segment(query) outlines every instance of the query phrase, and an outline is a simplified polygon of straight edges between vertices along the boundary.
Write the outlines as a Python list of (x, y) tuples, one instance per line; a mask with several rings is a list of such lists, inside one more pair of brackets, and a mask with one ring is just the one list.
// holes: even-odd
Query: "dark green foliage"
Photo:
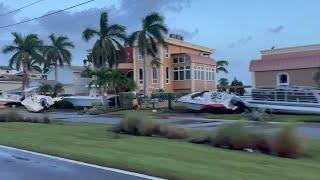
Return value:
[(238, 80), (235, 77), (234, 80), (231, 82), (230, 87), (230, 92), (235, 94), (239, 96), (243, 96), (245, 92), (245, 89), (244, 89), (242, 81)]
[(151, 98), (155, 99), (159, 99), (160, 101), (164, 101), (170, 99), (170, 98), (172, 99), (174, 95), (172, 94), (174, 93), (159, 92), (155, 92), (157, 93), (152, 93), (151, 96)]
[(244, 118), (245, 118), (250, 121), (264, 122), (265, 121), (269, 120), (271, 118), (269, 114), (263, 109), (254, 109), (250, 112), (247, 111), (242, 114)]
[(159, 133), (160, 135), (169, 139), (184, 139), (188, 137), (188, 135), (187, 131), (183, 128), (176, 125), (172, 125), (164, 124), (166, 125), (161, 125), (159, 129)]
[(53, 104), (53, 108), (58, 109), (74, 109), (74, 107), (72, 103), (68, 101), (64, 100), (60, 101), (56, 101), (54, 105)]
[(120, 107), (124, 109), (132, 109), (133, 107), (133, 100), (137, 98), (136, 97), (134, 93), (130, 92), (123, 92), (119, 93), (119, 95)]

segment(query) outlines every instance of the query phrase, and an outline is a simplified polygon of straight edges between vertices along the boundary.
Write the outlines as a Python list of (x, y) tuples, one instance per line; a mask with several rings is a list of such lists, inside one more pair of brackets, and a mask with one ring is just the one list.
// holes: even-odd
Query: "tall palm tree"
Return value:
[(102, 13), (101, 12), (100, 21), (100, 28), (99, 30), (88, 28), (87, 29), (83, 31), (82, 35), (84, 40), (88, 42), (90, 40), (95, 37), (99, 38), (95, 42), (93, 49), (92, 48), (94, 67), (98, 68), (106, 66), (107, 62), (110, 68), (112, 68), (115, 64), (117, 68), (117, 52), (121, 53), (122, 54), (126, 54), (121, 42), (126, 40), (126, 28), (123, 26), (116, 24), (109, 25), (108, 15), (106, 12)]
[(152, 55), (153, 58), (156, 59), (157, 51), (158, 53), (157, 47), (157, 43), (164, 43), (164, 35), (168, 33), (168, 29), (164, 21), (164, 17), (160, 15), (157, 13), (152, 13), (148, 15), (142, 20), (142, 29), (133, 33), (129, 36), (128, 41), (128, 43), (132, 46), (134, 46), (136, 42), (137, 42), (139, 50), (142, 54), (143, 64), (144, 62), (144, 69), (143, 67), (144, 73), (143, 72), (144, 79), (143, 77), (144, 83), (144, 96), (148, 95), (147, 84), (147, 58), (148, 54)]
[(56, 36), (53, 34), (52, 33), (49, 37), (50, 41), (51, 41), (51, 45), (48, 46), (47, 53), (46, 55), (47, 59), (49, 66), (53, 65), (55, 68), (55, 80), (58, 81), (58, 66), (63, 67), (65, 63), (66, 64), (71, 65), (72, 55), (70, 51), (75, 47), (73, 43), (69, 41), (69, 38), (65, 36)]
[(15, 32), (11, 34), (14, 36), (13, 44), (12, 45), (8, 45), (3, 49), (3, 53), (7, 54), (8, 53), (14, 53), (13, 55), (9, 61), (9, 66), (12, 67), (15, 65), (15, 68), (19, 71), (22, 65), (23, 71), (23, 89), (25, 90), (29, 87), (30, 75), (30, 71), (32, 67), (36, 64), (42, 64), (43, 60), (43, 58), (39, 52), (40, 52), (43, 47), (43, 43), (38, 37), (36, 34), (30, 34), (26, 36), (23, 36), (19, 33)]
[(225, 60), (219, 60), (221, 61), (217, 61), (216, 71), (217, 73), (221, 72), (228, 73), (227, 67), (229, 64), (229, 62)]

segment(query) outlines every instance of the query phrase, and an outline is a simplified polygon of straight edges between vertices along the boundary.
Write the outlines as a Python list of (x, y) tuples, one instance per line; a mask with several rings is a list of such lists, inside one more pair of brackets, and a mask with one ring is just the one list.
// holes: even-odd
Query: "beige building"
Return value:
[[(216, 90), (215, 79), (216, 63), (214, 59), (211, 58), (215, 50), (209, 48), (183, 41), (183, 39), (171, 34), (171, 38), (166, 38), (164, 44), (158, 44), (158, 57), (161, 63), (159, 68), (151, 65), (152, 56), (147, 57), (147, 85), (149, 93), (162, 89), (167, 92), (180, 93), (187, 93), (206, 90)], [(133, 75), (140, 91), (143, 91), (143, 62), (141, 52), (140, 54), (139, 49), (137, 46), (133, 48), (132, 57), (133, 55)]]
[(320, 45), (310, 45), (308, 46), (303, 46), (287, 48), (276, 49), (261, 51), (261, 59), (251, 61), (250, 68), (251, 73), (252, 71), (252, 84), (253, 88), (258, 87), (293, 86), (304, 86), (317, 87), (317, 84), (313, 78), (316, 72), (318, 72), (320, 67)]

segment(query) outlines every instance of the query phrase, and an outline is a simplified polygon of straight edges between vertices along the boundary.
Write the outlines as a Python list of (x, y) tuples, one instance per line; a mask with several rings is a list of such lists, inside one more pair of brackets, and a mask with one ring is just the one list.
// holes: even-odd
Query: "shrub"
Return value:
[(162, 136), (163, 136), (169, 139), (184, 139), (188, 137), (188, 135), (187, 131), (183, 128), (176, 125), (170, 125), (164, 124), (159, 127), (159, 135)]
[(43, 123), (48, 124), (52, 123), (51, 122), (51, 120), (48, 116), (44, 116), (46, 117), (43, 117)]
[(123, 92), (119, 93), (119, 95), (120, 107), (124, 109), (132, 109), (133, 107), (133, 100), (136, 99), (136, 95), (134, 93), (130, 92)]
[(138, 134), (142, 136), (151, 136), (155, 134), (156, 134), (157, 128), (158, 126), (159, 125), (150, 119), (143, 119), (143, 121), (142, 119), (138, 125)]
[(271, 143), (269, 139), (270, 139), (270, 136), (268, 136), (264, 134), (256, 133), (257, 134), (252, 134), (251, 137), (251, 142), (250, 144), (251, 148), (256, 149), (254, 150), (259, 150), (260, 152), (268, 154), (271, 153), (272, 149)]
[(13, 111), (8, 112), (5, 116), (5, 122), (19, 122), (23, 121), (23, 117), (17, 113), (18, 112), (11, 110)]
[(239, 123), (232, 123), (224, 125), (218, 128), (216, 133), (214, 137), (213, 138), (212, 143), (214, 146), (221, 147), (226, 147), (239, 150), (248, 147), (248, 146), (250, 142), (250, 137), (247, 131), (247, 130), (242, 122), (237, 122)]
[(113, 131), (118, 133), (120, 132), (128, 134), (138, 135), (138, 126), (140, 123), (142, 118), (144, 118), (144, 116), (139, 113), (129, 113), (131, 114), (126, 114), (124, 118), (118, 125), (114, 127)]
[(261, 122), (266, 121), (270, 119), (270, 115), (268, 113), (267, 114), (265, 109), (254, 109), (250, 112), (247, 111), (243, 113), (244, 118), (250, 121), (254, 121)]
[(273, 147), (273, 152), (279, 156), (281, 157), (296, 158), (300, 157), (302, 153), (302, 144), (299, 137), (296, 134), (296, 130), (294, 126), (290, 125), (289, 125), (282, 128), (275, 137)]

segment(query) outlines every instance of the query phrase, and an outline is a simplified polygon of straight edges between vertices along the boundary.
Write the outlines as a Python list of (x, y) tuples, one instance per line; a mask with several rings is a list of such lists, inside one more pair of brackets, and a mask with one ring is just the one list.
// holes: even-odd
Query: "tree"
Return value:
[(218, 83), (219, 81), (219, 90), (220, 90), (224, 92), (228, 91), (227, 90), (227, 85), (228, 87), (229, 83), (227, 78), (223, 78), (219, 79)]
[(43, 43), (38, 37), (36, 34), (30, 34), (26, 36), (23, 36), (19, 33), (15, 32), (11, 34), (14, 36), (13, 45), (8, 45), (3, 49), (3, 53), (7, 54), (8, 53), (14, 53), (12, 57), (10, 58), (9, 62), (9, 66), (12, 67), (15, 65), (15, 68), (19, 71), (22, 65), (23, 71), (23, 89), (25, 90), (29, 87), (30, 79), (30, 71), (32, 67), (36, 64), (42, 64), (43, 62), (43, 58), (40, 53), (40, 52), (43, 47)]
[(229, 64), (229, 62), (225, 60), (219, 60), (221, 61), (217, 61), (216, 70), (217, 73), (221, 72), (228, 73), (227, 67)]
[(41, 95), (45, 95), (53, 93), (52, 92), (52, 86), (49, 84), (45, 84), (41, 86), (37, 89), (37, 92)]
[(92, 88), (93, 86), (98, 89), (102, 89), (103, 91), (103, 105), (108, 109), (109, 109), (109, 105), (107, 101), (107, 89), (111, 79), (111, 73), (112, 73), (110, 68), (103, 67), (103, 68), (97, 70), (93, 72), (93, 75), (96, 77), (89, 83), (89, 87)]
[(83, 31), (82, 36), (83, 34), (83, 39), (87, 42), (93, 38), (93, 37), (97, 37), (98, 38), (95, 43), (92, 50), (93, 56), (93, 62), (95, 67), (98, 68), (103, 67), (106, 65), (106, 61), (111, 69), (115, 64), (117, 68), (118, 63), (117, 58), (117, 52), (121, 52), (119, 53), (126, 55), (126, 53), (121, 43), (119, 42), (127, 40), (126, 39), (126, 28), (123, 26), (117, 24), (109, 25), (108, 15), (106, 12), (102, 13), (101, 12), (100, 21), (100, 28), (99, 30), (88, 28), (87, 29)]
[[(125, 73), (121, 70), (117, 69), (112, 70), (111, 68), (110, 73), (110, 88), (112, 88), (115, 92), (116, 95), (119, 95), (119, 92), (122, 91), (129, 90), (127, 89), (133, 90), (137, 87), (136, 86), (133, 80), (126, 77)], [(114, 102), (116, 102), (115, 106), (117, 107), (118, 106), (117, 101)]]
[(144, 83), (143, 81), (144, 87), (144, 96), (148, 95), (147, 86), (147, 57), (150, 53), (154, 59), (156, 59), (157, 49), (157, 43), (164, 43), (164, 35), (168, 33), (168, 29), (164, 21), (164, 17), (160, 15), (157, 13), (152, 13), (148, 15), (142, 20), (142, 29), (131, 34), (128, 39), (128, 43), (132, 46), (134, 46), (136, 42), (138, 45), (139, 51), (141, 52), (144, 66), (143, 71), (145, 72), (143, 73), (144, 79), (143, 77)]
[(235, 77), (234, 79), (231, 83), (230, 92), (234, 93), (239, 96), (243, 96), (245, 92), (245, 90), (243, 86), (243, 84), (239, 79), (238, 81)]
[(71, 52), (69, 51), (75, 47), (73, 43), (69, 41), (69, 38), (65, 36), (56, 36), (53, 34), (52, 33), (49, 37), (50, 41), (51, 41), (51, 45), (49, 45), (46, 53), (47, 61), (46, 67), (47, 66), (51, 66), (52, 64), (55, 68), (55, 80), (58, 81), (58, 66), (63, 67), (65, 63), (69, 65), (71, 64), (72, 56)]
[(64, 92), (65, 91), (64, 88), (63, 84), (59, 83), (55, 84), (52, 86), (52, 97), (57, 97), (58, 95), (59, 94)]

